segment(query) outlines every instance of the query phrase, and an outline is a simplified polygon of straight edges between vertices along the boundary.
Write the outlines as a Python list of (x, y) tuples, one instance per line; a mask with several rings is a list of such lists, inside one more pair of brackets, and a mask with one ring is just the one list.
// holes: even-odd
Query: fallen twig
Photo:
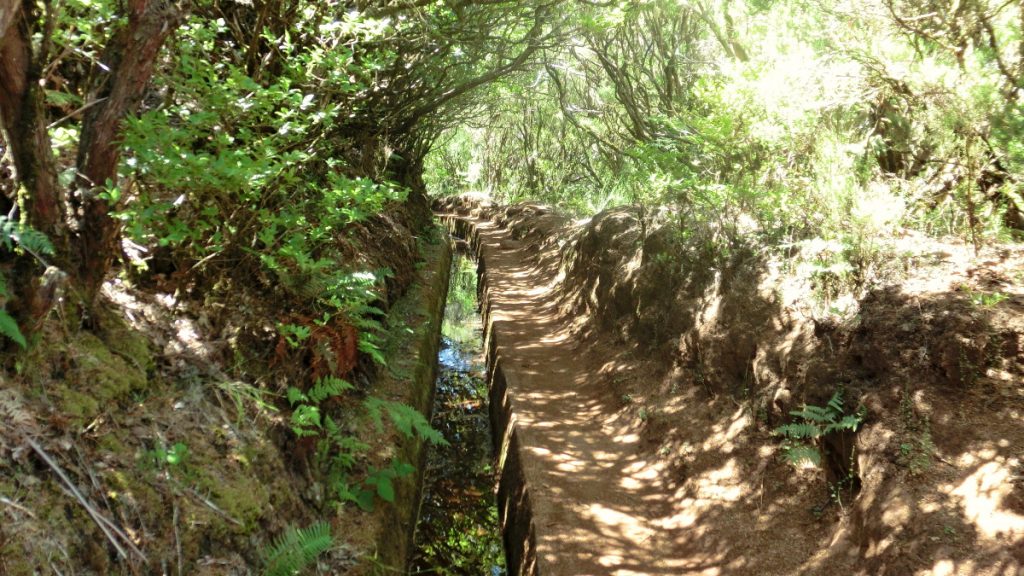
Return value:
[(239, 526), (245, 526), (242, 522), (234, 518), (210, 501), (201, 495), (195, 490), (191, 488), (187, 488), (187, 491), (204, 504), (216, 513), (231, 522)]
[(65, 487), (79, 502), (89, 514), (124, 560), (129, 560), (128, 554), (118, 541), (118, 537), (136, 554), (140, 557), (143, 563), (148, 563), (148, 559), (122, 530), (98, 511), (78, 489), (53, 458), (38, 444), (30, 438), (26, 438), (26, 442), (32, 449), (51, 469), (60, 479)]
[(0, 497), (0, 503), (4, 504), (23, 512), (30, 516), (31, 518), (36, 519), (35, 514), (31, 511), (18, 503), (5, 497)]
[(177, 570), (178, 576), (182, 576), (183, 572), (182, 561), (182, 551), (179, 530), (179, 510), (175, 501), (173, 508), (173, 527), (175, 539), (177, 562)]

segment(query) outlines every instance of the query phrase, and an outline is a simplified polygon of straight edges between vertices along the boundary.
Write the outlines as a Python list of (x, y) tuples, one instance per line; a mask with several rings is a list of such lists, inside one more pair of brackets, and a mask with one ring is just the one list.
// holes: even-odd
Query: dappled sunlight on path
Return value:
[(542, 267), (533, 267), (527, 249), (489, 222), (478, 223), (481, 254), (487, 263), (487, 306), (503, 372), (514, 374), (509, 391), (522, 453), (525, 479), (531, 495), (540, 571), (545, 575), (676, 574), (686, 565), (665, 558), (661, 521), (669, 509), (656, 465), (643, 457), (638, 434), (615, 423), (618, 401), (598, 376), (607, 358), (593, 358), (572, 336), (558, 308), (553, 274)]

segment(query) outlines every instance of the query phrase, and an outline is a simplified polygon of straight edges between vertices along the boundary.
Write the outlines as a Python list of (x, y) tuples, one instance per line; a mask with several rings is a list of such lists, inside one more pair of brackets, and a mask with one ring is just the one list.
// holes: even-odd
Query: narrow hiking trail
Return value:
[[(811, 322), (799, 318), (808, 295), (796, 290), (787, 308), (759, 300), (758, 280), (729, 271), (729, 282), (687, 294), (661, 273), (645, 273), (627, 219), (614, 210), (577, 225), (540, 207), (493, 207), (470, 197), (440, 205), (449, 228), (472, 243), (481, 261), (492, 421), (501, 437), (499, 502), (511, 575), (578, 576), (695, 575), (708, 576), (849, 574), (1003, 576), (1021, 574), (1024, 515), (1012, 476), (1021, 466), (1016, 448), (1024, 441), (1019, 422), (1022, 297), (1011, 297), (1000, 307), (980, 308), (961, 292), (969, 278), (1002, 278), (1024, 260), (1024, 252), (973, 270), (965, 258), (922, 269), (902, 284), (909, 294), (880, 288), (860, 303), (861, 324), (819, 336)], [(856, 438), (859, 493), (835, 496), (821, 467), (794, 467), (785, 460), (773, 431), (799, 403), (818, 404), (843, 381), (869, 418)], [(675, 356), (670, 360), (639, 332), (620, 329), (633, 313), (643, 320), (653, 314), (681, 316), (690, 327), (661, 334)], [(969, 384), (957, 381), (965, 368), (930, 364), (928, 358), (970, 359), (967, 343), (991, 341), (991, 333), (999, 336), (984, 353), (992, 368)], [(687, 363), (683, 346), (696, 350), (698, 364)], [(642, 309), (638, 294), (655, 295)], [(910, 460), (917, 445), (924, 456)]]
[(524, 480), (530, 494), (536, 538), (538, 570), (546, 576), (677, 574), (683, 565), (664, 556), (672, 550), (659, 523), (668, 511), (664, 487), (659, 485), (656, 465), (643, 457), (639, 436), (616, 418), (622, 404), (599, 375), (609, 357), (571, 337), (570, 320), (560, 313), (556, 288), (557, 266), (549, 266), (544, 254), (537, 254), (490, 220), (472, 221), (478, 233), (479, 250), (487, 269), (487, 303), (498, 356), (508, 380), (508, 391), (522, 455)]

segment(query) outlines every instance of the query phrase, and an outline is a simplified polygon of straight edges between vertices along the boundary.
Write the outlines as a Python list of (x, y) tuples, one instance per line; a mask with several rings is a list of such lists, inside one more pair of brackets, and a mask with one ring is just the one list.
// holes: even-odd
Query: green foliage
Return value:
[(475, 263), (469, 257), (459, 257), (453, 266), (450, 278), (447, 301), (445, 307), (441, 331), (445, 337), (460, 344), (472, 341), (475, 337), (474, 331), (479, 328), (476, 321), (477, 297), (477, 273)]
[(0, 244), (8, 250), (13, 250), (14, 242), (21, 248), (37, 256), (44, 255), (51, 255), (55, 252), (53, 245), (46, 235), (19, 221), (10, 219), (6, 216), (0, 215)]
[(804, 405), (801, 409), (789, 412), (797, 421), (777, 427), (772, 434), (783, 437), (783, 452), (787, 461), (794, 465), (799, 465), (805, 461), (817, 466), (821, 464), (821, 455), (817, 447), (817, 440), (829, 434), (839, 432), (856, 432), (864, 418), (863, 408), (852, 414), (845, 413), (842, 395), (842, 390), (837, 390), (825, 406)]
[(677, 221), (691, 251), (709, 247), (717, 260), (742, 241), (784, 250), (805, 241), (837, 242), (844, 247), (825, 260), (808, 259), (819, 268), (812, 275), (827, 303), (843, 292), (855, 292), (898, 271), (892, 265), (892, 240), (908, 224), (933, 234), (960, 234), (977, 243), (1020, 236), (1023, 225), (1024, 116), (1018, 101), (1023, 80), (1014, 66), (1024, 42), (1018, 30), (1023, 8), (989, 0), (954, 6), (918, 0), (866, 1), (852, 11), (799, 2), (680, 3), (658, 1), (565, 7), (572, 14), (574, 41), (550, 50), (536, 68), (490, 88), (480, 100), (480, 121), (451, 131), (436, 145), (426, 163), (428, 183), (439, 193), (481, 191), (501, 200), (533, 199), (555, 204), (571, 212), (592, 213), (614, 203), (628, 202)]
[(190, 452), (187, 445), (182, 442), (178, 442), (169, 447), (162, 445), (152, 450), (147, 451), (144, 455), (144, 460), (148, 466), (152, 466), (158, 469), (163, 469), (169, 467), (174, 467), (185, 468), (190, 457)]
[(311, 333), (311, 329), (306, 326), (291, 324), (278, 324), (278, 333), (285, 338), (288, 344), (293, 348), (297, 348), (308, 339)]
[(324, 424), (321, 417), (321, 404), (328, 399), (336, 397), (353, 388), (351, 384), (339, 378), (329, 376), (319, 379), (306, 393), (295, 387), (289, 387), (287, 391), (288, 403), (294, 407), (291, 417), (291, 427), (294, 434), (299, 437), (315, 436), (320, 434)]
[[(13, 251), (16, 246), (42, 261), (42, 256), (54, 255), (54, 248), (52, 243), (46, 235), (34, 229), (26, 223), (11, 219), (4, 215), (0, 215), (0, 244), (9, 251)], [(27, 348), (27, 341), (16, 321), (4, 308), (0, 307), (0, 333), (13, 341), (23, 348)], [(10, 296), (5, 277), (0, 273), (0, 303), (5, 303)]]
[(410, 437), (416, 434), (430, 443), (438, 445), (448, 445), (441, 433), (431, 427), (430, 423), (420, 412), (409, 406), (398, 402), (384, 400), (377, 398), (369, 398), (365, 404), (371, 417), (379, 429), (382, 425), (382, 414), (386, 413), (396, 428), (403, 434)]
[(15, 320), (4, 310), (0, 310), (0, 333), (17, 343), (17, 344), (23, 348), (27, 347), (27, 343), (25, 338)]
[(234, 404), (239, 425), (246, 414), (246, 404), (253, 406), (258, 414), (264, 414), (278, 411), (268, 392), (260, 388), (238, 380), (222, 381), (217, 384), (218, 389), (227, 393)]
[(333, 539), (329, 523), (323, 522), (316, 522), (305, 528), (297, 528), (290, 526), (275, 540), (269, 550), (264, 553), (265, 576), (293, 576), (301, 573), (306, 568), (315, 562), (319, 556), (330, 549), (333, 545)]
[[(316, 461), (323, 469), (338, 502), (352, 501), (365, 510), (371, 510), (375, 496), (391, 503), (394, 499), (394, 480), (410, 474), (415, 469), (408, 464), (397, 461), (382, 469), (370, 468), (361, 484), (352, 484), (350, 475), (360, 456), (369, 448), (354, 436), (342, 431), (335, 419), (324, 411), (324, 402), (340, 396), (354, 387), (349, 383), (337, 377), (326, 377), (319, 380), (306, 392), (290, 386), (286, 396), (293, 409), (290, 420), (291, 429), (297, 438), (317, 437)], [(380, 430), (383, 425), (382, 415), (386, 413), (398, 431), (407, 436), (418, 434), (430, 443), (447, 444), (442, 435), (431, 427), (429, 421), (412, 407), (396, 402), (370, 397), (363, 402), (370, 418)]]
[(972, 290), (968, 288), (964, 290), (973, 304), (978, 307), (989, 308), (996, 306), (1010, 297), (1002, 292), (993, 292), (989, 293)]

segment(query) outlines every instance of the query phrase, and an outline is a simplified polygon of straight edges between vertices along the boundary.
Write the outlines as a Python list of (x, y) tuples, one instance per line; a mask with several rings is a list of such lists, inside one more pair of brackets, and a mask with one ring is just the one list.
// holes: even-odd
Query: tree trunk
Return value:
[(43, 92), (38, 82), (42, 63), (34, 60), (31, 45), (32, 30), (29, 22), (33, 3), (27, 0), (23, 7), (10, 0), (0, 0), (0, 29), (3, 33), (0, 43), (0, 114), (19, 182), (25, 187), (27, 194), (24, 202), (29, 224), (48, 235), (59, 245), (59, 239), (64, 236), (64, 220), (63, 199), (57, 183), (57, 173), (45, 124)]
[[(141, 100), (164, 42), (182, 20), (182, 9), (167, 0), (127, 0), (127, 21), (109, 40), (94, 76), (96, 80), (87, 97), (90, 106), (83, 120), (76, 161), (76, 188), (70, 202), (58, 182), (56, 165), (48, 132), (41, 72), (46, 63), (45, 54), (33, 53), (32, 36), (41, 32), (33, 0), (0, 0), (0, 114), (19, 183), (25, 188), (23, 202), (28, 221), (32, 226), (48, 235), (57, 249), (57, 264), (67, 267), (73, 282), (89, 306), (97, 293), (117, 252), (118, 227), (109, 214), (110, 207), (106, 199), (99, 197), (107, 182), (116, 180), (120, 149), (121, 124), (124, 118), (135, 111)], [(67, 216), (68, 206), (72, 209), (70, 231)], [(23, 303), (30, 294), (19, 294)]]
[(88, 102), (96, 102), (85, 115), (78, 149), (76, 188), (71, 204), (80, 218), (80, 236), (76, 242), (77, 262), (76, 280), (90, 299), (97, 293), (117, 252), (118, 225), (110, 215), (110, 203), (99, 195), (106, 187), (108, 181), (115, 181), (121, 147), (120, 136), (122, 120), (138, 108), (150, 79), (161, 48), (166, 39), (180, 23), (182, 14), (175, 5), (161, 0), (131, 0), (128, 5), (129, 12), (127, 25), (116, 32), (107, 45), (101, 60), (110, 73), (97, 72), (97, 83), (89, 93)]

